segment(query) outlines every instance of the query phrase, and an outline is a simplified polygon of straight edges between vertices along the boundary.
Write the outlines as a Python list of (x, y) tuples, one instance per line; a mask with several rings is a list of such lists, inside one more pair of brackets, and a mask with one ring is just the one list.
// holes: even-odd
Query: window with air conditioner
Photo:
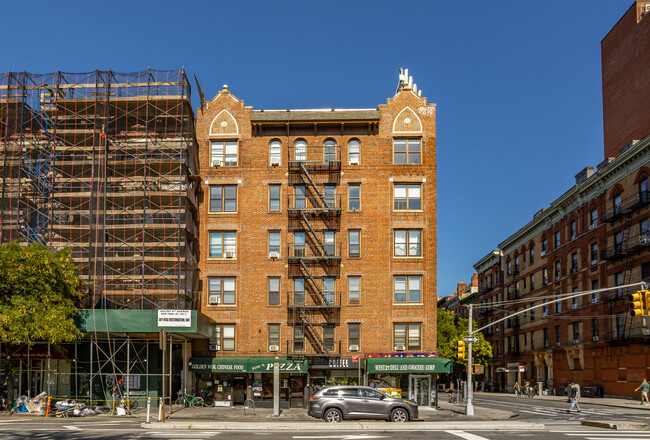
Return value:
[(211, 161), (214, 166), (234, 167), (238, 165), (238, 141), (211, 141)]
[(394, 333), (394, 344), (396, 351), (400, 347), (404, 346), (403, 350), (417, 350), (421, 349), (421, 325), (418, 323), (409, 323), (407, 324), (394, 324), (393, 335)]
[(360, 185), (355, 183), (355, 184), (348, 184), (348, 211), (360, 211)]
[(353, 139), (348, 142), (348, 159), (350, 165), (358, 165), (360, 162), (360, 143), (357, 139)]
[(270, 166), (279, 166), (281, 163), (281, 155), (282, 145), (280, 140), (275, 139), (270, 142), (269, 146), (269, 150)]
[(349, 351), (359, 351), (360, 341), (360, 324), (354, 323), (349, 323), (348, 326), (348, 339)]
[(280, 231), (268, 231), (268, 246), (269, 258), (279, 258), (280, 254)]
[(236, 302), (236, 277), (208, 277), (209, 301), (210, 305), (217, 305), (221, 304), (226, 305), (234, 305)]
[(359, 345), (350, 345), (349, 347), (349, 351), (359, 351)]
[(590, 218), (589, 229), (591, 230), (596, 228), (598, 224), (598, 212), (597, 208), (590, 210)]
[(234, 231), (211, 231), (209, 234), (209, 258), (234, 258), (236, 250), (237, 242), (236, 238), (238, 234)]
[(235, 351), (235, 325), (229, 324), (215, 324), (214, 327), (214, 332), (215, 336), (214, 341), (210, 341), (220, 347), (220, 350), (227, 351)]
[(274, 324), (268, 324), (267, 329), (268, 335), (268, 339), (269, 351), (274, 352), (279, 351), (280, 339), (280, 324)]

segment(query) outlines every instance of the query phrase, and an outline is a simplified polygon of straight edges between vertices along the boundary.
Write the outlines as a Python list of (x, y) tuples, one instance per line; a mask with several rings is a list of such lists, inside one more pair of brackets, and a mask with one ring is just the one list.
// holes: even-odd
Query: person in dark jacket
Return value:
[(580, 396), (580, 393), (578, 388), (576, 384), (572, 384), (571, 388), (570, 389), (570, 394), (569, 394), (571, 402), (571, 406), (567, 412), (569, 412), (573, 409), (575, 408), (578, 412), (582, 412), (578, 404), (578, 400)]

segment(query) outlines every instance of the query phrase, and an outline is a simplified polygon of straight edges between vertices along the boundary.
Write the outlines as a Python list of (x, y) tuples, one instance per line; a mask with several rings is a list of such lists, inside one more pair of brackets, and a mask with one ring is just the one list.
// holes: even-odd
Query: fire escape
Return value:
[(293, 290), (287, 294), (288, 322), (293, 328), (293, 337), (287, 344), (286, 354), (291, 357), (340, 357), (340, 341), (335, 341), (335, 327), (340, 324), (341, 294), (334, 289), (336, 279), (340, 277), (341, 248), (335, 237), (340, 228), (341, 206), (340, 194), (336, 191), (340, 182), (341, 166), (339, 147), (332, 142), (319, 147), (298, 144), (289, 150), (288, 167), (290, 193), (288, 197), (288, 228), (293, 237), (288, 250), (288, 276), (293, 282)]

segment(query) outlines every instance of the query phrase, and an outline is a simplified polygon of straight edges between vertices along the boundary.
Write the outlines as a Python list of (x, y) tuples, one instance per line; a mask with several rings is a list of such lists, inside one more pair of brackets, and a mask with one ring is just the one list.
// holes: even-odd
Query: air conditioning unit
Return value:
[(593, 342), (597, 342), (599, 340), (599, 336), (593, 336), (592, 339)]
[(649, 244), (650, 242), (650, 236), (646, 234), (639, 236), (639, 240), (640, 244), (644, 244), (642, 245)]
[(349, 347), (349, 351), (359, 351), (359, 346), (357, 345), (350, 345)]
[(212, 161), (212, 166), (217, 167), (223, 166), (222, 165), (222, 160), (218, 159), (216, 159)]
[(542, 314), (542, 318), (547, 318), (548, 316), (548, 312), (545, 312)]
[(575, 303), (573, 305), (572, 303), (572, 308), (575, 309), (577, 309), (579, 306), (579, 304)]
[(225, 252), (225, 258), (234, 258), (235, 254), (234, 252)]
[(596, 260), (591, 260), (591, 265), (596, 265), (598, 262), (597, 258)]
[(280, 164), (280, 158), (278, 157), (271, 157), (270, 162), (271, 166), (279, 166)]
[(210, 351), (220, 351), (221, 349), (220, 345), (214, 344), (210, 344), (208, 347)]
[(279, 346), (277, 345), (270, 345), (269, 347), (269, 351), (271, 352), (275, 352), (279, 351)]
[(556, 342), (556, 346), (559, 346), (557, 347), (561, 346), (561, 342)]
[(221, 297), (218, 295), (209, 295), (208, 301), (209, 299), (209, 304), (212, 305), (220, 304), (221, 302)]
[(593, 297), (595, 298), (592, 298), (591, 302), (594, 303), (598, 303), (599, 299), (598, 297)]
[(269, 258), (279, 258), (280, 255), (279, 252), (275, 251), (271, 251), (270, 253), (269, 251)]
[(578, 339), (576, 339), (572, 341), (574, 342), (572, 343), (576, 344), (580, 344), (580, 340)]
[(597, 225), (595, 222), (594, 224), (590, 224), (589, 226), (589, 230), (592, 230), (596, 228), (597, 226)]
[(355, 157), (351, 157), (349, 160), (349, 164), (352, 165), (358, 165), (359, 163), (359, 158)]
[(540, 253), (540, 257), (541, 255), (542, 257), (546, 255), (546, 251), (541, 251)]
[(406, 349), (405, 345), (401, 344), (397, 345), (394, 346), (396, 347), (394, 347), (396, 351), (404, 351)]

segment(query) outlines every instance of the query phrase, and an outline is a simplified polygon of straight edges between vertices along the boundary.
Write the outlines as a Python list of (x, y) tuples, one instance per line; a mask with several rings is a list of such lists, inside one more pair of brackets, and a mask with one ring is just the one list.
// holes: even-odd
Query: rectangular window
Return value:
[(323, 277), (323, 294), (328, 304), (335, 304), (335, 278), (329, 277)]
[(274, 212), (281, 212), (281, 185), (277, 184), (272, 184), (268, 186), (269, 192), (269, 211)]
[(530, 334), (531, 350), (535, 350), (535, 343), (534, 336), (534, 332), (531, 332)]
[(617, 314), (616, 317), (616, 335), (617, 339), (623, 339), (625, 336), (625, 319), (624, 314)]
[(360, 304), (360, 276), (349, 276), (348, 279), (348, 304)]
[(293, 256), (296, 257), (305, 257), (305, 232), (299, 231), (294, 233)]
[(323, 335), (323, 344), (325, 348), (329, 351), (333, 351), (335, 342), (334, 343), (335, 336), (334, 325), (323, 325), (322, 329)]
[(396, 276), (394, 279), (394, 303), (422, 303), (421, 288), (421, 276)]
[(544, 256), (546, 254), (547, 250), (547, 240), (545, 237), (542, 241), (542, 256)]
[(554, 271), (555, 279), (556, 281), (560, 279), (561, 275), (561, 265), (559, 261), (557, 261), (555, 262)]
[(647, 218), (642, 220), (639, 224), (640, 237), (639, 242), (640, 240), (640, 244), (646, 244), (650, 243), (650, 219)]
[(348, 210), (353, 211), (360, 211), (360, 184), (349, 184), (348, 189)]
[(535, 321), (535, 315), (536, 309), (531, 308), (530, 311), (530, 322)]
[(548, 306), (547, 301), (545, 298), (543, 301), (543, 315), (548, 315)]
[(599, 322), (597, 318), (593, 318), (592, 321), (592, 333), (594, 337), (594, 341), (595, 339), (596, 341), (599, 336)]
[(614, 234), (614, 249), (616, 254), (621, 254), (623, 251), (623, 231), (620, 231)]
[(323, 241), (326, 255), (333, 256), (337, 255), (336, 250), (335, 235), (335, 231), (328, 230), (330, 231), (323, 231)]
[(578, 254), (576, 253), (572, 253), (571, 256), (571, 273), (576, 273), (578, 270)]
[(294, 278), (294, 305), (305, 305), (305, 282), (304, 278)]
[(348, 324), (348, 342), (349, 346), (355, 346), (360, 347), (360, 324)]
[(558, 249), (559, 248), (561, 244), (560, 235), (560, 231), (556, 231), (554, 235), (554, 249)]
[(268, 277), (268, 305), (280, 305), (280, 277)]
[(542, 271), (542, 285), (544, 286), (548, 284), (548, 272), (547, 268), (543, 268)]
[(621, 211), (621, 203), (622, 201), (620, 193), (619, 195), (615, 196), (613, 200), (613, 213), (615, 214), (619, 214)]
[(323, 185), (323, 193), (325, 206), (329, 208), (337, 208), (336, 197), (336, 185)]
[(300, 352), (304, 351), (304, 333), (302, 327), (298, 325), (295, 325), (293, 331), (294, 340), (293, 342), (294, 347), (294, 351), (299, 352)]
[(544, 348), (548, 348), (549, 346), (549, 335), (548, 328), (544, 328), (543, 331), (543, 340)]
[(421, 230), (395, 230), (394, 241), (394, 256), (399, 257), (406, 257), (421, 256)]
[(529, 250), (529, 260), (530, 264), (533, 264), (534, 262), (534, 248), (531, 247)]
[(294, 209), (306, 209), (306, 187), (303, 185), (294, 185)]
[(577, 322), (572, 324), (573, 330), (573, 337), (574, 343), (578, 343), (575, 341), (580, 341), (579, 322), (578, 324)]
[(394, 210), (421, 210), (421, 184), (396, 184), (394, 187)]
[(237, 185), (210, 185), (210, 212), (236, 212), (237, 208)]
[[(599, 300), (599, 293), (597, 292), (595, 292), (591, 294), (591, 299), (592, 303), (597, 303)], [(591, 281), (591, 290), (595, 290), (599, 289), (599, 283), (597, 279)]]
[(560, 326), (555, 326), (556, 344), (557, 346), (561, 345), (561, 339)]
[(209, 257), (214, 258), (235, 258), (237, 245), (236, 238), (236, 232), (232, 231), (228, 232), (224, 231), (209, 232)]
[(570, 224), (570, 234), (571, 240), (574, 240), (576, 238), (577, 234), (577, 228), (576, 221), (571, 221)]
[(233, 167), (238, 165), (238, 143), (235, 141), (211, 141), (211, 162), (212, 166), (226, 166)]
[[(644, 204), (648, 204), (648, 180), (647, 178), (639, 182), (638, 186), (639, 190), (639, 201)], [(648, 7), (650, 6), (646, 6), (646, 11)]]
[(360, 230), (348, 230), (348, 257), (353, 258), (360, 257)]
[(593, 229), (597, 227), (598, 223), (598, 211), (596, 207), (595, 209), (591, 210), (589, 220), (590, 224), (589, 229)]
[(421, 139), (394, 139), (394, 164), (421, 164)]
[(235, 295), (236, 277), (208, 277), (209, 291), (209, 303), (213, 305), (219, 304), (228, 305), (235, 305)]
[(278, 258), (280, 254), (280, 231), (268, 231), (268, 242), (269, 258)]
[(278, 346), (279, 348), (280, 342), (280, 324), (268, 324), (268, 329), (267, 327), (268, 335), (268, 345), (271, 346)]
[(532, 292), (535, 288), (534, 274), (532, 274), (530, 275), (530, 279), (529, 283), (530, 285), (530, 289)]
[(409, 324), (394, 324), (394, 344), (396, 348), (403, 346), (405, 350), (417, 350), (421, 349), (421, 339), (420, 324), (411, 323)]
[[(557, 313), (561, 313), (562, 309), (562, 301), (557, 301), (555, 304), (555, 312)], [(556, 296), (556, 300), (558, 300), (561, 298), (558, 294), (558, 296)]]
[[(624, 280), (623, 276), (623, 272), (619, 272), (614, 275), (615, 286), (619, 286), (623, 285), (623, 280)], [(622, 297), (623, 293), (623, 289), (620, 288), (615, 290), (617, 299), (618, 298)]]
[(217, 324), (215, 327), (215, 337), (219, 350), (228, 351), (235, 351), (235, 325)]

